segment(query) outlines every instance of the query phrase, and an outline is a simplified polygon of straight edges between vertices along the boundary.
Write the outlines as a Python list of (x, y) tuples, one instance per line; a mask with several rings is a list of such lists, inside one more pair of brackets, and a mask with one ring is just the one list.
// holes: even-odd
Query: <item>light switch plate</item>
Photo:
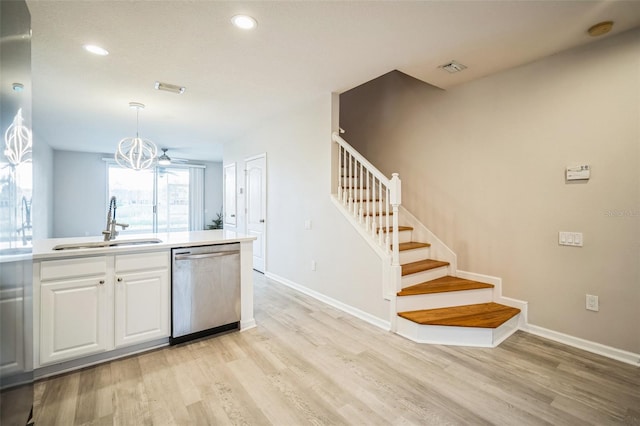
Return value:
[(583, 234), (579, 232), (572, 232), (560, 231), (558, 241), (559, 245), (568, 246), (583, 247)]
[(586, 309), (592, 311), (599, 311), (599, 301), (598, 296), (594, 295), (587, 294), (586, 297)]

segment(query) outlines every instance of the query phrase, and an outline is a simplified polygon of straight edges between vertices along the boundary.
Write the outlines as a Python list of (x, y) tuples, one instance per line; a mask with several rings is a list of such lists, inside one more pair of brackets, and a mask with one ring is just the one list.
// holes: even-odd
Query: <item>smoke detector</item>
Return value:
[(186, 89), (185, 87), (167, 83), (156, 81), (154, 86), (156, 90), (165, 91), (166, 91), (177, 94), (182, 94), (184, 93)]
[(462, 71), (467, 68), (466, 66), (455, 61), (451, 61), (451, 62), (442, 65), (438, 67), (450, 73), (456, 73)]
[(611, 30), (613, 26), (613, 21), (605, 21), (596, 24), (590, 27), (587, 31), (590, 36), (595, 37), (600, 36), (606, 34), (611, 31)]

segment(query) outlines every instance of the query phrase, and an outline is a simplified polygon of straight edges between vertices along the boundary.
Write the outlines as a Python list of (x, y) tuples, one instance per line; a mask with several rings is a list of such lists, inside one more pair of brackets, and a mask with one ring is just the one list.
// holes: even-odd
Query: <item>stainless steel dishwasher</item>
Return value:
[(175, 344), (213, 334), (239, 328), (240, 314), (240, 243), (196, 247), (178, 248), (172, 249), (172, 333), (169, 344)]

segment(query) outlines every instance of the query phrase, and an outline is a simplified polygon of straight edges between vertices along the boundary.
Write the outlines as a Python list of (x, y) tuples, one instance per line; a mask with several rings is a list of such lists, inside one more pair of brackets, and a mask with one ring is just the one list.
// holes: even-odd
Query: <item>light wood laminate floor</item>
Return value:
[(488, 349), (419, 345), (366, 323), (256, 274), (255, 279), (255, 299), (257, 328), (157, 350), (40, 381), (35, 386), (35, 414), (36, 426), (55, 425), (340, 425), (604, 425), (617, 424), (640, 425), (640, 368), (621, 363), (520, 332), (516, 333), (496, 349)]

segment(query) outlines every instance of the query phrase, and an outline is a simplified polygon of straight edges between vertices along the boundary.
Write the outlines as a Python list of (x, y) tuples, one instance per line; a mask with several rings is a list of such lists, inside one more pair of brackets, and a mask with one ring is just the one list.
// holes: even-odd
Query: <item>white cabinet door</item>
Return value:
[(121, 347), (169, 336), (170, 332), (170, 303), (169, 298), (170, 290), (168, 269), (157, 270), (135, 273), (117, 274), (115, 286), (115, 347)]
[(5, 377), (12, 373), (24, 371), (24, 358), (23, 351), (24, 347), (23, 326), (24, 322), (23, 315), (23, 294), (21, 288), (0, 289), (0, 332), (2, 336), (2, 346), (0, 346), (0, 377)]
[(112, 316), (112, 308), (109, 303), (112, 299), (110, 292), (110, 286), (106, 284), (106, 277), (91, 277), (48, 282), (41, 285), (40, 363), (45, 364), (62, 361), (105, 351), (110, 348), (110, 337), (109, 326)]

